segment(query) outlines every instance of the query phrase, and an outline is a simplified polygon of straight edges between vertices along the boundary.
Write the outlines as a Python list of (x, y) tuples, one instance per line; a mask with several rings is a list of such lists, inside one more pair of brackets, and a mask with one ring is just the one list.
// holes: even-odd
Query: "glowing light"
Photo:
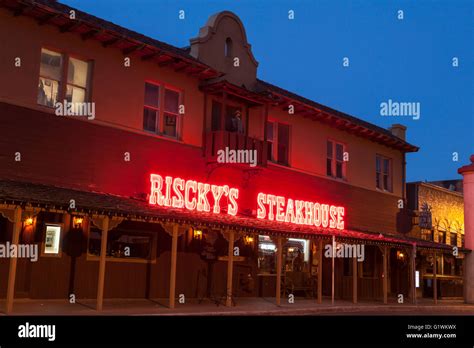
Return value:
[(193, 238), (196, 240), (202, 240), (202, 238), (203, 234), (201, 230), (194, 230), (193, 233)]
[(83, 222), (83, 218), (81, 217), (74, 217), (73, 219), (73, 223), (75, 227), (81, 227)]
[(244, 240), (246, 245), (249, 245), (253, 243), (254, 242), (254, 238), (251, 236), (245, 236)]
[(29, 217), (30, 218), (26, 218), (25, 221), (25, 225), (28, 226), (32, 225), (33, 223), (33, 218)]
[(238, 209), (237, 201), (239, 194), (239, 190), (225, 185), (212, 185), (191, 180), (186, 180), (169, 176), (163, 177), (157, 174), (151, 174), (150, 179), (151, 189), (150, 187), (149, 204), (167, 207), (180, 208), (184, 208), (191, 211), (206, 212), (211, 212), (211, 202), (212, 204), (212, 213), (217, 214), (221, 212), (221, 202), (226, 196), (227, 200), (227, 214), (236, 216)]
[(288, 199), (284, 197), (271, 195), (272, 194), (259, 193), (257, 197), (257, 218), (262, 219), (275, 220), (279, 222), (291, 223), (301, 225), (313, 225), (317, 227), (327, 227), (340, 230), (344, 229), (344, 207), (307, 201)]

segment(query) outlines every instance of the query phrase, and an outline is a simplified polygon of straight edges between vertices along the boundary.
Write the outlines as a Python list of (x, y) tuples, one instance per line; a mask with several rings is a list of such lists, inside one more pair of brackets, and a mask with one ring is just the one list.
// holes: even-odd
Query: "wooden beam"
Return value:
[(281, 279), (282, 259), (282, 237), (277, 237), (277, 264), (276, 285), (276, 305), (279, 306), (281, 305)]
[(61, 17), (63, 15), (60, 13), (50, 13), (42, 17), (37, 20), (38, 24), (39, 25), (41, 26), (46, 24), (51, 20)]
[(434, 259), (433, 268), (433, 293), (434, 303), (436, 304), (438, 303), (437, 284), (437, 254), (435, 251), (433, 254)]
[[(7, 287), (6, 304), (6, 314), (11, 314), (13, 310), (13, 306), (15, 286), (16, 275), (17, 263), (17, 257), (11, 257), (10, 259), (8, 279)], [(21, 207), (15, 207), (14, 211), (13, 222), (12, 245), (19, 245), (19, 238), (21, 230), (22, 224), (22, 211)]]
[(168, 59), (162, 62), (161, 62), (157, 64), (161, 67), (169, 66), (168, 65), (176, 63), (180, 61), (180, 59), (176, 58), (172, 58)]
[(102, 41), (102, 46), (105, 47), (111, 46), (125, 39), (124, 38), (116, 37), (114, 37), (114, 38), (107, 40), (103, 42)]
[(75, 21), (67, 24), (65, 24), (59, 27), (59, 31), (62, 33), (68, 32), (73, 30), (83, 24), (82, 23), (81, 21)]
[(323, 303), (322, 302), (322, 275), (323, 269), (322, 265), (323, 261), (323, 242), (321, 238), (318, 242), (318, 297), (317, 299), (319, 304)]
[(82, 34), (81, 35), (82, 40), (87, 40), (104, 32), (103, 30), (97, 29), (92, 29), (87, 32)]
[(352, 288), (353, 286), (353, 303), (356, 304), (357, 304), (358, 300), (357, 297), (358, 299), (357, 287), (358, 287), (357, 283), (358, 279), (357, 266), (357, 258), (355, 254), (353, 257), (352, 265), (353, 281)]
[(331, 295), (331, 303), (334, 304), (335, 296), (335, 260), (336, 246), (335, 235), (333, 235), (332, 238), (332, 275), (331, 280), (332, 278)]
[(176, 271), (177, 255), (178, 233), (178, 224), (175, 223), (172, 228), (172, 234), (171, 257), (170, 279), (169, 298), (169, 308), (175, 308), (175, 299), (176, 277)]
[(146, 44), (141, 44), (133, 46), (123, 49), (122, 52), (125, 55), (127, 55), (136, 51), (142, 50), (142, 49), (146, 47)]
[(163, 51), (155, 51), (155, 52), (148, 54), (145, 55), (140, 58), (144, 61), (153, 59), (161, 56), (165, 54)]
[(384, 304), (388, 304), (388, 269), (387, 264), (389, 248), (385, 245), (383, 249), (383, 300)]
[(234, 239), (234, 234), (235, 232), (231, 230), (232, 231), (228, 231), (228, 256), (227, 279), (227, 283), (226, 302), (226, 306), (230, 307), (232, 306), (232, 302), (233, 280), (233, 271)]
[(30, 11), (34, 8), (34, 5), (28, 5), (24, 4), (19, 7), (13, 10), (13, 16), (17, 17), (23, 14), (25, 14)]
[(107, 243), (109, 227), (109, 217), (105, 216), (102, 221), (101, 249), (99, 260), (99, 274), (98, 279), (97, 302), (97, 308), (96, 306), (97, 311), (102, 311), (103, 307), (103, 300), (105, 279), (106, 257), (107, 247)]

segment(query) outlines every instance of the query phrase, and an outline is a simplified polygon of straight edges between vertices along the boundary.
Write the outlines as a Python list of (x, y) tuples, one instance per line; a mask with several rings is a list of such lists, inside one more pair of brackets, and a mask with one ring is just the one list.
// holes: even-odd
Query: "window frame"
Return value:
[[(378, 153), (376, 153), (375, 160), (375, 186), (377, 190), (385, 192), (393, 193), (393, 159), (391, 158)], [(388, 176), (387, 182), (389, 186), (388, 190), (384, 184), (384, 175), (385, 175), (383, 170), (384, 160), (388, 160), (389, 165)], [(381, 166), (380, 171), (379, 173), (377, 169), (377, 159), (380, 158), (381, 162)], [(377, 187), (377, 176), (380, 172), (380, 175), (381, 175), (380, 180), (381, 187)]]
[[(68, 82), (69, 63), (71, 58), (82, 61), (87, 63), (88, 67), (85, 91), (85, 100), (82, 102), (92, 102), (92, 91), (93, 65), (93, 60), (87, 57), (74, 53), (69, 52), (53, 47), (46, 45), (40, 47), (40, 58), (38, 68), (37, 80), (39, 83), (40, 78), (52, 80), (58, 82), (58, 99), (56, 102), (62, 103), (66, 100), (67, 88), (70, 85), (74, 87), (83, 89), (85, 88)], [(59, 81), (41, 74), (41, 57), (43, 49), (51, 51), (60, 55), (61, 57), (60, 79)], [(54, 105), (50, 106), (38, 103), (38, 95), (36, 95), (36, 104), (49, 109), (55, 109)]]
[[(268, 158), (266, 159), (274, 164), (279, 165), (286, 167), (291, 167), (290, 162), (291, 164), (291, 148), (292, 132), (292, 128), (291, 124), (284, 122), (280, 122), (276, 120), (272, 119), (268, 119), (265, 124), (265, 127), (267, 127), (267, 123), (273, 124), (273, 139), (271, 142), (273, 146), (271, 150), (272, 158)], [(279, 124), (288, 126), (289, 131), (288, 138), (288, 144), (287, 148), (288, 152), (287, 157), (288, 160), (286, 164), (279, 162), (278, 153), (279, 143), (279, 138), (278, 134), (279, 128)], [(268, 132), (266, 141), (269, 142), (268, 137)]]
[[(325, 153), (326, 153), (325, 157), (326, 159), (325, 163), (325, 167), (326, 176), (338, 180), (347, 181), (347, 161), (344, 161), (344, 155), (347, 151), (347, 143), (336, 140), (333, 138), (326, 138), (326, 149)], [(342, 154), (343, 158), (341, 164), (342, 162), (342, 177), (337, 177), (337, 150), (336, 152), (337, 145), (342, 145)], [(327, 170), (327, 162), (329, 159), (327, 153), (328, 143), (331, 142), (332, 151), (331, 166), (331, 175), (328, 175)]]
[[(61, 258), (62, 257), (63, 247), (63, 240), (65, 232), (64, 225), (64, 223), (51, 223), (45, 222), (43, 225), (42, 230), (41, 251), (40, 256), (43, 257)], [(60, 229), (60, 234), (58, 248), (58, 253), (47, 253), (45, 252), (46, 242), (46, 233), (48, 226), (59, 227)]]
[[(183, 120), (184, 114), (180, 114), (179, 111), (180, 106), (184, 105), (184, 89), (159, 81), (153, 80), (145, 80), (144, 83), (143, 95), (142, 120), (142, 130), (147, 133), (168, 138), (168, 139), (181, 140), (182, 138), (182, 134)], [(151, 106), (145, 105), (145, 84), (150, 84), (155, 86), (159, 88), (158, 108)], [(148, 130), (144, 129), (143, 125), (144, 117), (144, 109), (147, 108), (152, 109), (158, 112), (158, 120), (155, 121), (155, 125), (156, 129), (155, 132)], [(178, 112), (176, 113), (168, 111), (165, 111), (165, 91), (168, 90), (178, 93)], [(176, 136), (171, 136), (164, 133), (165, 119), (165, 113), (173, 115), (176, 117)]]

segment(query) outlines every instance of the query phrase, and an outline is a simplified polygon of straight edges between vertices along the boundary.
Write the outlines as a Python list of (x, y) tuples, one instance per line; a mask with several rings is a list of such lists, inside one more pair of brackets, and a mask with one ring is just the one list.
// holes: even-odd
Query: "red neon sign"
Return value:
[(227, 209), (227, 214), (236, 216), (238, 209), (237, 201), (239, 194), (239, 190), (235, 188), (231, 188), (227, 185), (212, 185), (191, 180), (186, 180), (179, 178), (174, 178), (170, 176), (163, 177), (157, 174), (150, 174), (151, 188), (149, 198), (149, 204), (177, 208), (185, 208), (191, 211), (206, 212), (211, 212), (211, 206), (209, 199), (212, 196), (212, 212), (217, 214), (221, 211), (220, 202), (223, 197), (227, 197), (228, 202)]
[(262, 219), (275, 220), (280, 222), (284, 222), (302, 225), (313, 225), (317, 227), (325, 227), (340, 229), (344, 229), (344, 207), (298, 200), (286, 199), (285, 197), (262, 193), (259, 193), (257, 197), (258, 210), (257, 211), (257, 218)]

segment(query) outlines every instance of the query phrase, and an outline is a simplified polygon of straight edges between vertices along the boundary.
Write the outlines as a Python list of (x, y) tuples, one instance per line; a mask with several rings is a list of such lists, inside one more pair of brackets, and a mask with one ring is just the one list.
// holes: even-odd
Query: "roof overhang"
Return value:
[[(60, 33), (73, 33), (81, 36), (82, 40), (97, 40), (105, 47), (109, 47), (121, 50), (124, 56), (133, 55), (145, 61), (153, 61), (162, 67), (167, 66), (175, 71), (191, 75), (203, 80), (217, 77), (223, 74), (191, 56), (186, 51), (132, 31), (68, 6), (52, 0), (1, 0), (0, 7), (6, 8), (12, 12), (13, 16), (25, 16), (35, 19), (39, 25), (52, 25), (57, 27)], [(69, 14), (74, 10), (74, 18)]]

